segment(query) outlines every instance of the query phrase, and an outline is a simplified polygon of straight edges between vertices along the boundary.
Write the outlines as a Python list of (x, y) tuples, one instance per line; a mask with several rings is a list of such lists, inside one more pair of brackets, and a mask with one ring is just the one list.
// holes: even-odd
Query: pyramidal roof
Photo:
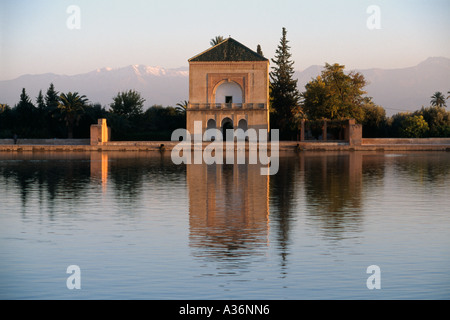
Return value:
[(230, 37), (218, 44), (199, 54), (188, 60), (190, 62), (206, 62), (221, 61), (225, 62), (238, 61), (267, 61), (269, 60), (252, 50)]

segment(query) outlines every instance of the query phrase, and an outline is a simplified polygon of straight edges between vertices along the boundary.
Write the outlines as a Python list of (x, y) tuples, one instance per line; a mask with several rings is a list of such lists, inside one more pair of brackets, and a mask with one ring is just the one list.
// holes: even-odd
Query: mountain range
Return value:
[[(189, 67), (171, 69), (141, 65), (132, 65), (122, 68), (102, 68), (87, 73), (75, 75), (59, 75), (51, 73), (36, 75), (24, 75), (12, 80), (0, 81), (0, 103), (6, 103), (13, 107), (18, 101), (23, 87), (34, 102), (40, 90), (45, 94), (50, 84), (53, 83), (57, 91), (62, 92), (76, 91), (88, 98), (90, 102), (109, 106), (117, 93), (131, 89), (137, 90), (146, 101), (145, 105), (148, 107), (155, 104), (166, 106), (174, 106), (178, 103), (188, 99), (189, 93)], [(353, 70), (361, 73), (369, 83), (366, 87), (367, 95), (372, 97), (375, 103), (385, 108), (388, 116), (401, 111), (413, 111), (430, 104), (431, 97), (436, 91), (440, 91), (446, 95), (450, 88), (450, 58), (434, 57), (426, 60), (413, 67), (393, 69), (371, 69)], [(298, 79), (298, 85), (300, 92), (304, 91), (304, 86), (313, 78), (321, 74), (323, 66), (314, 65), (302, 71), (296, 71), (294, 77)]]

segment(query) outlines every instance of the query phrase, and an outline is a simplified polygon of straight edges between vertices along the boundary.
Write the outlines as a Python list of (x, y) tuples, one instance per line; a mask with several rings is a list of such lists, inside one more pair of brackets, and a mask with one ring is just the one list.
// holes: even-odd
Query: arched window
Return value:
[(248, 127), (247, 120), (243, 119), (241, 119), (238, 123), (238, 128), (236, 129), (240, 129), (242, 130), (238, 130), (236, 133), (237, 136), (239, 141), (247, 140), (247, 133)]
[(206, 141), (213, 141), (217, 138), (215, 136), (216, 130), (216, 121), (213, 119), (209, 119), (207, 123)]

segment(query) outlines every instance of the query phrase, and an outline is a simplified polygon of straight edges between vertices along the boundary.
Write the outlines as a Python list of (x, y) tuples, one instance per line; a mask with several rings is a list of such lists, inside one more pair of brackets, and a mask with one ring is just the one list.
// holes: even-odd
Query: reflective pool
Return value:
[[(450, 299), (450, 152), (395, 153), (359, 152), (281, 154), (279, 173), (273, 176), (261, 176), (259, 165), (173, 165), (169, 153), (134, 152), (42, 153), (0, 153), (0, 299)], [(67, 268), (72, 265), (79, 266), (81, 289), (69, 289)], [(367, 267), (377, 265), (380, 271), (374, 281), (380, 284), (380, 289), (369, 290)]]

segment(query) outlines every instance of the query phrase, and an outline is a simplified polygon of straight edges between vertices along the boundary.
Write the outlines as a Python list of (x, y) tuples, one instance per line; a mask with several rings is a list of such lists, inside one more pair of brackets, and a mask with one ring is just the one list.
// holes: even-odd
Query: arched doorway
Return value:
[(225, 141), (227, 140), (226, 137), (227, 130), (232, 129), (230, 130), (234, 130), (233, 121), (229, 118), (228, 117), (222, 120), (222, 127), (223, 141)]
[(241, 87), (237, 83), (233, 82), (224, 82), (218, 86), (215, 92), (215, 103), (230, 103), (239, 104), (243, 103), (243, 95)]

